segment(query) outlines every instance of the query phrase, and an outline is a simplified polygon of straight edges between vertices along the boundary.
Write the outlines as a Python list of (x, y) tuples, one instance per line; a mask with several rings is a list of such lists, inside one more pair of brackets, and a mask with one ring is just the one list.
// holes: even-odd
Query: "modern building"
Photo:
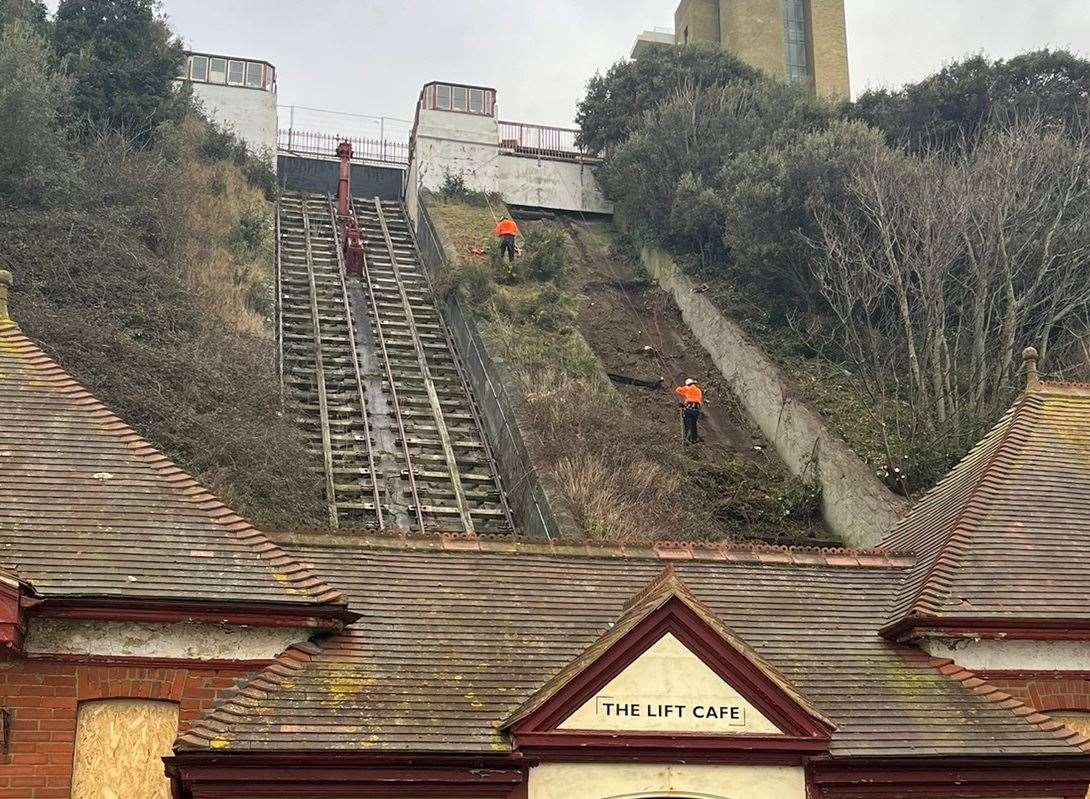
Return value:
[(266, 61), (194, 52), (189, 52), (184, 67), (177, 80), (189, 84), (195, 96), (211, 119), (232, 129), (256, 152), (274, 161), (277, 145), (277, 88), (275, 67)]
[(675, 43), (675, 34), (673, 29), (668, 28), (657, 27), (644, 31), (638, 36), (631, 52), (631, 58), (637, 58), (652, 48), (657, 47), (672, 47)]
[(844, 99), (850, 96), (847, 39), (844, 0), (681, 0), (675, 12), (675, 44), (686, 44), (702, 42), (716, 44), (769, 75), (812, 87), (818, 97)]

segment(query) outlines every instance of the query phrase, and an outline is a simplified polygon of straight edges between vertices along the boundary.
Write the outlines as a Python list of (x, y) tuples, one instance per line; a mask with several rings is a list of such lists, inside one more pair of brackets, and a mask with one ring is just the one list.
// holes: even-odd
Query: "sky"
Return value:
[[(348, 135), (376, 135), (381, 122), (367, 117), (391, 117), (381, 126), (391, 138), (405, 137), (409, 121), (421, 86), (430, 79), (496, 87), (501, 119), (556, 125), (570, 125), (587, 79), (628, 54), (638, 32), (658, 26), (671, 27), (677, 0), (339, 0), (162, 0), (162, 9), (188, 49), (269, 60), (278, 68), (279, 104), (295, 107), (295, 126)], [(845, 0), (853, 95), (872, 87), (896, 87), (933, 73), (946, 63), (976, 52), (1002, 58), (1040, 47), (1065, 47), (1090, 56), (1090, 2), (1086, 0)], [(334, 115), (308, 109), (325, 109), (362, 115), (358, 117)]]

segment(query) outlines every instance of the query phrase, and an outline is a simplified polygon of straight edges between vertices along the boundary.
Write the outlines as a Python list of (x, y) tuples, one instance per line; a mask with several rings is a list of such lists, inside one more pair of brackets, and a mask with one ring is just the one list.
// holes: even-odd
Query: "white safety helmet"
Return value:
[(695, 384), (695, 380), (694, 380), (690, 378), (685, 380), (685, 385), (688, 386), (693, 385)]

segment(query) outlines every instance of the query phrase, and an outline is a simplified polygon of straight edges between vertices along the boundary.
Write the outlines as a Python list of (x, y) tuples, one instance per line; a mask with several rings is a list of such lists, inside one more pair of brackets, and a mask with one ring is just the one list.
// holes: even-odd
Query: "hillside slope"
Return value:
[[(491, 257), (493, 214), (503, 213), (502, 206), (473, 197), (431, 201), (430, 215), (459, 256), (451, 282), (482, 321), (486, 336), (523, 384), (528, 420), (541, 437), (533, 458), (556, 475), (564, 499), (586, 536), (630, 539), (701, 538), (807, 543), (830, 539), (817, 520), (817, 494), (791, 476), (737, 408), (705, 351), (691, 338), (670, 298), (641, 274), (633, 259), (618, 255), (611, 223), (563, 218), (521, 222), (523, 252), (514, 273)], [(708, 398), (700, 445), (683, 446), (678, 405), (671, 388), (690, 376), (701, 382)]]

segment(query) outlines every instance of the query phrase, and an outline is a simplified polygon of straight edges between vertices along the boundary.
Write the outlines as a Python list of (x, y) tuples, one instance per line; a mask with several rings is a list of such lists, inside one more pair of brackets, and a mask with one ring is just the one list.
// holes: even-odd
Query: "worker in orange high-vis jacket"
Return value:
[(686, 379), (685, 384), (674, 389), (682, 404), (683, 438), (686, 443), (697, 443), (701, 440), (698, 435), (698, 421), (702, 410), (703, 400), (703, 392), (693, 379)]
[(519, 229), (516, 223), (510, 218), (505, 216), (498, 223), (495, 229), (495, 234), (500, 240), (500, 259), (502, 259), (505, 253), (509, 256), (509, 261), (513, 263), (516, 254), (515, 249), (515, 238), (519, 233)]

